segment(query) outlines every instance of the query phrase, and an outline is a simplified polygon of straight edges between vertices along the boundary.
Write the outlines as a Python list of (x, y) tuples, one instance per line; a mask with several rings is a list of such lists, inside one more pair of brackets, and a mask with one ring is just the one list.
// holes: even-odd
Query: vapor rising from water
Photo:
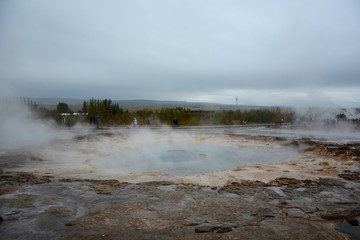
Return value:
[[(229, 169), (246, 164), (269, 163), (292, 160), (298, 155), (296, 150), (283, 147), (270, 146), (263, 142), (250, 142), (236, 138), (231, 138), (222, 128), (196, 129), (173, 129), (169, 127), (164, 127), (157, 129), (152, 129), (144, 127), (122, 127), (103, 130), (94, 130), (87, 126), (82, 126), (71, 128), (60, 128), (52, 121), (46, 121), (38, 119), (26, 106), (16, 103), (1, 104), (0, 129), (0, 154), (10, 151), (28, 151), (40, 157), (45, 161), (29, 163), (35, 170), (47, 172), (51, 169), (55, 173), (70, 174), (89, 174), (106, 176), (148, 172), (160, 172), (178, 175), (185, 175)], [(326, 130), (301, 129), (237, 128), (232, 128), (231, 132), (236, 134), (273, 135), (278, 135), (286, 137), (318, 137), (341, 141), (359, 139), (351, 131), (351, 127), (338, 125), (336, 129)], [(324, 113), (325, 118), (332, 117)], [(317, 122), (322, 124), (322, 118)]]
[(35, 115), (28, 107), (20, 103), (14, 101), (10, 101), (5, 103), (0, 103), (0, 151), (9, 150), (26, 147), (42, 146), (54, 139), (57, 138), (65, 137), (66, 133), (57, 130), (54, 121), (45, 121), (38, 118)]

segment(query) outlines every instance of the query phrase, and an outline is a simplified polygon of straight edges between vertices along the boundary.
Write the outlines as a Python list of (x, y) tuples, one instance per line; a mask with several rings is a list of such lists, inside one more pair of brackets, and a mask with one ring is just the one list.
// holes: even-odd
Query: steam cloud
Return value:
[(29, 108), (23, 104), (11, 101), (12, 102), (0, 103), (0, 110), (1, 113), (0, 118), (0, 150), (8, 150), (15, 149), (23, 147), (29, 147), (40, 146), (45, 144), (53, 139), (60, 137), (59, 131), (56, 131), (54, 123), (50, 121), (44, 121), (39, 119), (35, 117), (33, 112), (31, 112)]

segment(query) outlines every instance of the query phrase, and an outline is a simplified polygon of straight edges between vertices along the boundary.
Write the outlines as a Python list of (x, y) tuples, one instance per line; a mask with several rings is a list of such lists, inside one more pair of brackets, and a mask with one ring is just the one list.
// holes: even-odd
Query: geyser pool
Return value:
[(124, 174), (148, 172), (162, 172), (174, 175), (187, 175), (217, 171), (231, 169), (238, 166), (251, 164), (281, 162), (291, 160), (297, 155), (297, 151), (291, 148), (279, 147), (263, 142), (257, 142), (245, 141), (233, 136), (222, 134), (214, 134), (210, 131), (204, 133), (194, 132), (187, 130), (159, 130), (137, 129), (130, 131), (124, 132), (105, 137), (98, 138), (94, 141), (89, 139), (93, 149), (97, 149), (97, 151), (91, 151), (93, 155), (86, 163), (96, 168), (97, 173), (120, 174)]

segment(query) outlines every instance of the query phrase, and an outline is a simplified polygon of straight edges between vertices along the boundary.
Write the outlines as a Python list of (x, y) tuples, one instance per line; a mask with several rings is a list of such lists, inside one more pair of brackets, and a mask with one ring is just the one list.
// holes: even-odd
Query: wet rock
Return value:
[(213, 231), (217, 228), (217, 226), (207, 225), (199, 225), (201, 226), (197, 226), (195, 229), (195, 232), (198, 233), (212, 232)]
[(317, 188), (321, 186), (336, 186), (343, 187), (345, 183), (342, 181), (332, 178), (320, 178), (317, 180), (309, 180), (307, 179), (301, 180), (293, 178), (283, 177), (279, 177), (266, 184), (269, 186), (286, 186), (292, 188), (299, 188), (297, 189), (306, 188)]
[(286, 138), (280, 137), (273, 137), (274, 140), (279, 141), (286, 141)]
[(334, 220), (345, 219), (346, 217), (347, 216), (340, 213), (326, 213), (319, 215), (322, 216), (320, 217), (326, 220)]
[(269, 218), (275, 218), (276, 216), (275, 212), (270, 208), (257, 208), (259, 209), (250, 210), (249, 213), (252, 218), (244, 225), (247, 226), (258, 226), (260, 222), (261, 222)]
[(356, 217), (360, 216), (360, 206), (359, 208), (353, 209), (350, 214), (350, 216), (355, 217)]
[(318, 143), (317, 141), (311, 140), (313, 139), (303, 137), (303, 139), (302, 137), (299, 141), (304, 144), (311, 146), (317, 145)]
[(38, 184), (49, 183), (54, 178), (51, 176), (38, 176), (34, 174), (25, 172), (14, 172), (16, 173), (11, 173), (5, 174), (0, 176), (0, 180), (2, 181), (11, 182), (25, 183), (32, 184)]
[(292, 141), (285, 145), (296, 147), (300, 146), (300, 145), (299, 141), (295, 140)]
[(238, 227), (237, 225), (223, 224), (225, 225), (217, 225), (203, 224), (196, 227), (195, 228), (195, 232), (198, 233), (205, 233), (209, 232), (220, 233), (225, 233), (229, 232)]
[[(145, 187), (144, 184), (138, 183), (137, 182), (136, 186), (139, 191), (148, 191), (149, 188), (151, 188), (153, 192), (159, 190), (159, 187), (164, 189), (165, 188), (174, 188), (174, 183), (169, 181), (150, 181), (149, 183), (148, 181)], [(177, 189), (182, 188), (190, 187), (191, 189), (192, 185), (190, 184), (186, 184), (188, 185), (177, 185), (176, 187)]]
[(2, 203), (6, 203), (6, 204), (11, 206), (15, 208), (32, 208), (35, 206), (36, 202), (36, 195), (24, 194), (14, 195), (16, 196), (9, 198), (1, 199)]
[(285, 197), (289, 197), (283, 192), (283, 188), (281, 187), (274, 186), (272, 187), (267, 187), (267, 189), (269, 189), (273, 191), (280, 196)]
[(129, 183), (120, 183), (119, 181), (115, 180), (88, 180), (88, 182), (92, 184), (94, 191), (98, 194), (112, 194), (112, 193), (121, 189), (125, 187)]
[(266, 184), (260, 181), (253, 181), (243, 180), (245, 181), (237, 182), (233, 182), (220, 188), (219, 189), (219, 193), (227, 192), (240, 194), (239, 193), (243, 192), (244, 189), (248, 189), (248, 187), (258, 187), (263, 186)]
[(94, 185), (93, 187), (94, 191), (98, 194), (110, 194), (114, 191), (113, 187), (107, 185), (103, 185), (99, 184), (100, 185)]
[(296, 191), (300, 192), (304, 192), (307, 188), (302, 187), (294, 189)]
[(191, 215), (193, 216), (188, 217), (185, 221), (187, 222), (183, 225), (188, 226), (195, 226), (206, 223), (213, 222), (211, 221), (210, 221), (206, 218), (205, 217), (197, 216)]
[(338, 160), (352, 160), (359, 161), (360, 159), (360, 144), (356, 143), (346, 144), (322, 143), (319, 143), (305, 150), (322, 156), (330, 157), (334, 158)]
[(18, 190), (18, 186), (17, 186), (14, 184), (7, 184), (3, 186), (0, 186), (0, 195), (9, 194), (16, 192)]
[(317, 181), (319, 185), (324, 186), (329, 186), (334, 187), (332, 186), (339, 187), (343, 188), (345, 184), (345, 182), (344, 181), (340, 179), (328, 178), (319, 178)]
[(23, 165), (27, 163), (36, 162), (41, 162), (45, 161), (42, 157), (34, 155), (34, 154), (28, 152), (24, 152), (22, 153), (11, 153), (3, 155), (0, 156), (0, 167), (3, 168), (7, 169), (17, 167)]
[(69, 222), (64, 224), (66, 225), (64, 226), (69, 226), (67, 227), (71, 226), (69, 227), (74, 226), (77, 224), (74, 222)]
[(72, 212), (69, 208), (59, 207), (52, 207), (48, 209), (47, 213), (55, 216), (62, 217), (66, 217), (71, 215), (72, 213)]
[(133, 216), (144, 220), (145, 219), (152, 219), (157, 220), (155, 219), (159, 216), (158, 215), (155, 211), (144, 210), (140, 210), (138, 211), (134, 211)]
[(343, 173), (338, 175), (339, 177), (348, 181), (351, 181), (360, 182), (360, 173), (358, 172), (351, 172), (349, 173)]
[(83, 140), (90, 141), (97, 140), (101, 137), (113, 137), (114, 135), (114, 133), (108, 132), (96, 132), (96, 133), (84, 135), (78, 135), (74, 137), (74, 140), (77, 141), (85, 141)]
[(269, 208), (257, 208), (259, 209), (252, 210), (251, 209), (250, 214), (251, 216), (264, 217), (275, 217), (275, 214), (273, 210)]
[(175, 191), (177, 187), (176, 185), (165, 185), (163, 186), (159, 186), (158, 189), (164, 191)]
[(89, 179), (60, 179), (59, 182), (82, 182), (87, 183), (98, 184), (107, 185), (113, 187), (124, 187), (122, 186), (129, 184), (125, 182), (120, 183), (118, 180), (112, 179), (105, 180)]
[(59, 182), (71, 183), (72, 182), (78, 182), (90, 185), (97, 194), (111, 194), (116, 191), (122, 189), (128, 185), (128, 184), (129, 183), (125, 182), (120, 183), (118, 180), (112, 179), (106, 180), (86, 179), (60, 179)]
[(326, 212), (322, 214), (321, 213), (321, 218), (328, 220), (340, 220), (355, 219), (355, 218), (360, 216), (360, 208), (356, 208), (356, 209), (346, 211), (338, 212)]
[(288, 217), (301, 218), (305, 218), (305, 219), (309, 218), (309, 215), (305, 213), (302, 209), (298, 208), (288, 208), (287, 210), (286, 208), (287, 214)]
[(359, 220), (354, 217), (350, 216), (352, 217), (347, 217), (346, 220), (350, 225), (355, 226), (359, 226)]
[(293, 178), (284, 177), (280, 177), (273, 180), (268, 183), (269, 186), (280, 186), (285, 185), (289, 186), (289, 185), (298, 187), (304, 185), (301, 180), (300, 180)]

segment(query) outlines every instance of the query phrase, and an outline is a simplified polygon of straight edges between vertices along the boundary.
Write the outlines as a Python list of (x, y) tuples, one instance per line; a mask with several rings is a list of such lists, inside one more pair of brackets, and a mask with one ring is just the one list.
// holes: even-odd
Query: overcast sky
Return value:
[(237, 95), (239, 104), (272, 105), (315, 105), (360, 107), (360, 1), (356, 0), (272, 0), (229, 1), (225, 0), (108, 0), (104, 1), (78, 0), (45, 1), (39, 0), (0, 0), (0, 66), (1, 96), (10, 95), (32, 97), (61, 97), (86, 99), (95, 98), (171, 100), (198, 101), (234, 104)]

